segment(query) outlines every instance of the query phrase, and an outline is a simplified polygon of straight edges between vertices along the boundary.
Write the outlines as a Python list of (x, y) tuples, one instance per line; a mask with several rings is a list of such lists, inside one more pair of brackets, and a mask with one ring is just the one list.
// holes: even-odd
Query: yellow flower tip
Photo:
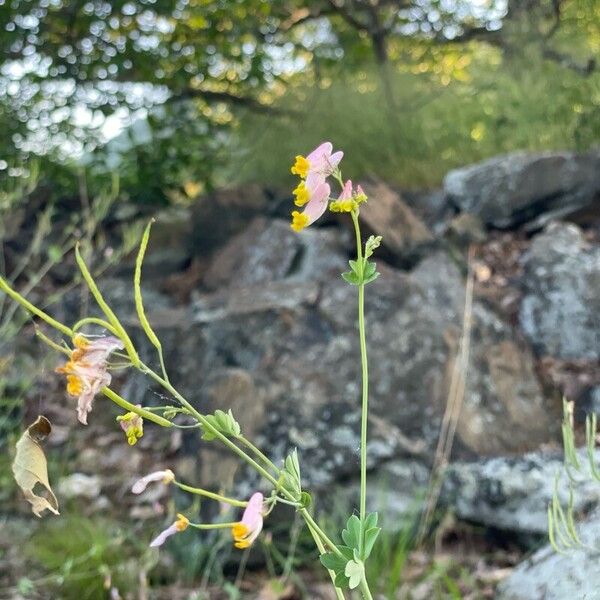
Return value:
[(163, 484), (167, 485), (175, 481), (175, 476), (173, 472), (169, 469), (168, 469), (164, 471), (164, 475), (162, 480)]
[(189, 520), (183, 515), (181, 514), (177, 514), (177, 520), (175, 524), (176, 529), (180, 532), (183, 531), (188, 528), (189, 524)]
[(300, 207), (305, 205), (310, 199), (310, 195), (307, 189), (304, 181), (301, 181), (300, 183), (293, 191), (294, 196), (296, 196), (294, 203), (295, 205)]
[(127, 436), (128, 445), (133, 446), (137, 443), (137, 439), (138, 439), (135, 434), (131, 435), (131, 434)]
[(78, 396), (82, 393), (83, 389), (83, 384), (80, 378), (74, 375), (67, 375), (67, 393), (72, 396)]
[(348, 199), (346, 200), (339, 200), (331, 202), (329, 207), (330, 211), (336, 213), (351, 212), (357, 209), (358, 205), (356, 201), (352, 199)]
[(304, 179), (307, 177), (310, 166), (309, 161), (304, 157), (298, 154), (295, 158), (295, 162), (291, 169), (291, 173), (299, 176)]
[(249, 547), (251, 543), (246, 540), (242, 540), (234, 543), (234, 547), (235, 547), (239, 549), (245, 549)]
[(292, 218), (291, 227), (294, 231), (299, 232), (303, 230), (304, 228), (308, 226), (308, 220), (309, 222), (308, 216), (298, 211), (292, 211)]
[(249, 531), (247, 526), (243, 523), (239, 522), (232, 526), (232, 534), (235, 540), (239, 541), (247, 535)]
[(73, 338), (73, 342), (74, 346), (78, 349), (85, 349), (89, 346), (89, 342), (86, 337), (80, 334), (76, 334)]

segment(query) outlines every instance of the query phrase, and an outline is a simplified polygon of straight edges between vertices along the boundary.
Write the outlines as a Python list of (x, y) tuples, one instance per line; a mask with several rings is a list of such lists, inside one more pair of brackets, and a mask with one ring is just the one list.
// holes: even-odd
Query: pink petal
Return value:
[(326, 181), (326, 174), (320, 171), (314, 171), (310, 170), (305, 182), (306, 189), (307, 189), (311, 198), (315, 190), (322, 184)]
[(179, 532), (176, 522), (166, 529), (161, 532), (150, 544), (150, 547), (158, 547), (162, 546), (167, 539), (171, 536)]
[(246, 540), (251, 544), (257, 538), (263, 527), (263, 515), (262, 515), (264, 496), (258, 492), (251, 496), (243, 514), (241, 522), (248, 527), (250, 534)]
[(333, 170), (339, 164), (342, 159), (344, 155), (344, 151), (338, 151), (334, 153), (328, 158), (329, 165)]
[(148, 484), (152, 482), (163, 481), (168, 478), (174, 477), (171, 470), (162, 470), (160, 471), (156, 471), (149, 474), (136, 481), (132, 487), (131, 491), (135, 494), (140, 494), (145, 491)]
[(308, 225), (313, 223), (324, 214), (327, 208), (330, 191), (330, 186), (326, 183), (321, 183), (315, 190), (305, 208), (304, 213), (309, 217)]
[(330, 156), (333, 148), (331, 142), (324, 142), (321, 144), (306, 157), (310, 164), (317, 163), (323, 160), (324, 157)]
[(339, 197), (338, 196), (338, 200), (344, 200), (351, 199), (352, 197), (352, 184), (351, 180), (347, 180), (344, 185), (343, 189)]

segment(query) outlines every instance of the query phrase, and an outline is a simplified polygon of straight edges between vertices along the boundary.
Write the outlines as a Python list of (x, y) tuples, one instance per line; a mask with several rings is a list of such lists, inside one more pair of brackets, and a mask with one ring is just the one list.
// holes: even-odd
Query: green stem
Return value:
[(278, 481), (256, 461), (212, 425), (208, 419), (194, 408), (168, 381), (163, 378), (143, 363), (139, 362), (141, 370), (157, 382), (175, 398), (201, 423), (203, 427), (217, 438), (226, 446), (262, 475), (266, 479), (275, 486), (278, 486)]
[[(189, 412), (193, 416), (201, 423), (203, 427), (221, 441), (228, 448), (256, 470), (261, 475), (278, 489), (280, 488), (278, 480), (274, 477), (262, 466), (251, 457), (228, 438), (219, 431), (200, 413), (167, 381), (140, 361), (140, 369), (158, 383), (185, 407)], [(317, 534), (317, 538), (322, 539), (331, 549), (335, 553), (340, 556), (343, 556), (336, 546), (317, 524), (306, 509), (301, 509), (300, 512), (310, 529)], [(290, 500), (294, 501), (296, 500), (292, 494), (283, 488), (282, 493)], [(343, 600), (343, 594), (340, 598)]]
[(26, 310), (42, 319), (49, 325), (67, 336), (72, 337), (73, 335), (73, 331), (65, 325), (49, 316), (49, 315), (32, 304), (15, 290), (0, 276), (0, 290), (4, 291), (7, 295), (23, 306)]
[[(366, 496), (367, 474), (367, 435), (368, 413), (368, 365), (366, 339), (364, 308), (364, 282), (358, 286), (358, 314), (361, 360), (362, 374), (361, 431), (360, 460), (361, 481), (360, 492), (360, 517), (362, 522), (366, 517)], [(364, 263), (362, 251), (362, 244), (360, 228), (358, 218), (358, 211), (351, 213), (355, 231), (357, 248), (357, 260), (360, 270), (359, 272), (361, 279), (364, 272)]]
[(87, 317), (80, 320), (72, 326), (73, 331), (76, 332), (82, 327), (89, 324), (97, 325), (105, 329), (106, 329), (114, 335), (118, 337), (119, 333), (117, 331), (111, 324), (104, 320), (99, 318), (93, 317)]
[(363, 577), (360, 584), (360, 589), (364, 599), (367, 600), (373, 600), (373, 597), (370, 590), (366, 577)]
[[(319, 535), (313, 528), (310, 523), (307, 523), (308, 528), (316, 544), (321, 556), (327, 552)], [(335, 581), (336, 575), (334, 571), (327, 569), (331, 579), (337, 599), (340, 600), (345, 600), (344, 592), (339, 588), (335, 586)]]
[(130, 403), (108, 387), (105, 387), (100, 390), (103, 394), (120, 407), (130, 412), (137, 414), (143, 418), (153, 422), (164, 427), (172, 427), (174, 423), (158, 415), (156, 415), (142, 408)]
[(216, 523), (208, 524), (194, 523), (190, 522), (189, 525), (191, 527), (202, 530), (215, 530), (220, 529), (231, 528), (237, 524), (237, 522), (232, 522)]
[(312, 516), (305, 507), (299, 511), (305, 520), (308, 526), (316, 532), (320, 537), (330, 548), (334, 553), (343, 558), (343, 555), (332, 540), (328, 537), (325, 533), (318, 525)]
[(214, 492), (200, 488), (192, 487), (177, 481), (173, 481), (173, 484), (183, 490), (193, 494), (204, 496), (211, 499), (238, 507), (246, 507), (248, 503), (246, 501), (242, 501), (224, 496)]
[(258, 448), (249, 440), (242, 435), (240, 435), (237, 439), (249, 449), (266, 464), (269, 468), (273, 469), (277, 473), (279, 473), (279, 470), (273, 462)]

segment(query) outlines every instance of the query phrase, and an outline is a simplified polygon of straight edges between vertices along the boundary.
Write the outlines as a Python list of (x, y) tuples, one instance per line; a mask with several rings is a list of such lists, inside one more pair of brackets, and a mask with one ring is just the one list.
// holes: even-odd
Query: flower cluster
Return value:
[[(301, 181), (293, 191), (295, 206), (304, 207), (304, 212), (292, 211), (291, 227), (294, 231), (299, 232), (313, 223), (324, 214), (328, 207), (333, 212), (356, 212), (360, 204), (366, 201), (367, 197), (359, 184), (355, 191), (350, 180), (342, 184), (341, 176), (338, 166), (343, 156), (343, 151), (333, 152), (333, 146), (329, 141), (321, 144), (306, 157), (299, 155), (295, 157), (295, 162), (291, 169), (291, 173), (300, 176)], [(331, 188), (327, 182), (327, 178), (333, 175), (343, 187), (338, 199), (330, 201)]]
[(332, 152), (334, 146), (329, 142), (324, 142), (306, 157), (300, 155), (296, 156), (294, 164), (291, 169), (292, 174), (298, 175), (302, 180), (293, 192), (296, 206), (304, 208), (303, 212), (293, 211), (291, 227), (298, 232), (310, 225), (323, 215), (327, 208), (331, 190), (327, 178), (335, 172), (343, 156), (343, 151)]
[(73, 338), (74, 347), (69, 361), (56, 369), (56, 372), (65, 374), (67, 378), (67, 394), (78, 398), (77, 409), (78, 418), (81, 423), (87, 425), (87, 415), (92, 409), (93, 399), (102, 388), (109, 385), (111, 381), (111, 376), (108, 372), (108, 357), (113, 351), (124, 348), (124, 344), (120, 339), (110, 336), (91, 340), (79, 334)]

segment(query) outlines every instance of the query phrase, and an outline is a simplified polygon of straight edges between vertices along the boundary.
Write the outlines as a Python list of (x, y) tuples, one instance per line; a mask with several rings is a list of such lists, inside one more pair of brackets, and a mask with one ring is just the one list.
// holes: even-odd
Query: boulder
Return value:
[[(563, 457), (556, 453), (536, 452), (514, 457), (494, 457), (471, 462), (455, 462), (448, 467), (442, 491), (442, 503), (453, 507), (459, 518), (490, 527), (518, 533), (548, 535), (547, 508), (553, 497), (556, 474), (563, 472)], [(577, 478), (574, 483), (574, 512), (581, 514), (600, 503), (600, 485), (590, 477)], [(568, 486), (564, 476), (559, 487), (559, 496), (564, 506), (568, 501)], [(580, 451), (579, 456), (583, 465), (587, 464), (586, 452)]]
[[(360, 432), (360, 360), (356, 327), (356, 289), (344, 283), (338, 275), (347, 258), (335, 250), (312, 257), (309, 248), (336, 247), (336, 232), (316, 228), (291, 239), (307, 249), (294, 255), (281, 248), (288, 231), (275, 222), (260, 225), (264, 234), (263, 244), (248, 247), (248, 257), (239, 255), (240, 263), (256, 265), (250, 269), (234, 264), (230, 279), (215, 293), (197, 293), (190, 314), (183, 314), (167, 328), (164, 349), (172, 379), (195, 406), (226, 409), (235, 404), (234, 415), (245, 418), (250, 406), (257, 416), (249, 428), (255, 433), (254, 440), (278, 461), (295, 446), (301, 452), (304, 478), (311, 485), (325, 485), (357, 473)], [(436, 444), (459, 338), (464, 300), (464, 281), (457, 266), (443, 253), (438, 253), (423, 261), (410, 275), (379, 264), (382, 276), (367, 288), (366, 299), (371, 373), (369, 467), (374, 468), (398, 456), (425, 460)], [(457, 431), (456, 455), (467, 456), (532, 449), (555, 437), (560, 412), (553, 402), (545, 400), (534, 372), (532, 355), (511, 326), (478, 301), (473, 312), (474, 328), (465, 399)], [(240, 407), (229, 394), (215, 392), (214, 381), (232, 377), (232, 368), (237, 382), (241, 374), (247, 390), (236, 395), (246, 398)], [(266, 261), (278, 256), (288, 266), (275, 271), (271, 281), (260, 266), (260, 247)], [(218, 481), (218, 461), (211, 460), (211, 466), (200, 467), (204, 477), (209, 473)], [(241, 272), (245, 278), (241, 287), (237, 278)]]
[(521, 281), (523, 296), (519, 316), (521, 327), (538, 354), (567, 359), (580, 359), (597, 360), (600, 356), (600, 259), (600, 247), (588, 244), (581, 230), (574, 224), (553, 223), (533, 239), (530, 249), (524, 258), (524, 273)]
[[(501, 583), (496, 594), (496, 600), (565, 600), (594, 599), (598, 597), (600, 586), (600, 570), (598, 566), (598, 552), (578, 547), (560, 555), (548, 544), (517, 566), (508, 578)], [(597, 548), (600, 537), (600, 514), (596, 511), (589, 520), (579, 526), (579, 534), (582, 542), (592, 548)]]
[(348, 265), (343, 258), (348, 237), (340, 234), (337, 230), (308, 228), (299, 235), (290, 228), (289, 222), (278, 219), (268, 220), (261, 216), (252, 221), (246, 229), (231, 238), (214, 256), (203, 279), (204, 286), (210, 290), (236, 288), (276, 281), (314, 281), (339, 274)]
[(393, 254), (406, 260), (433, 243), (434, 239), (432, 234), (424, 223), (403, 199), (400, 195), (386, 184), (380, 181), (372, 183), (366, 182), (361, 185), (370, 200), (361, 207), (361, 220), (367, 226), (368, 232), (383, 236), (382, 244)]
[(478, 215), (486, 224), (501, 228), (505, 228), (529, 221), (545, 213), (552, 213), (555, 218), (564, 217), (589, 205), (597, 199), (600, 192), (600, 153), (578, 154), (570, 152), (551, 152), (537, 153), (517, 152), (511, 154), (495, 157), (477, 164), (450, 171), (444, 179), (444, 188), (449, 197), (464, 211)]

